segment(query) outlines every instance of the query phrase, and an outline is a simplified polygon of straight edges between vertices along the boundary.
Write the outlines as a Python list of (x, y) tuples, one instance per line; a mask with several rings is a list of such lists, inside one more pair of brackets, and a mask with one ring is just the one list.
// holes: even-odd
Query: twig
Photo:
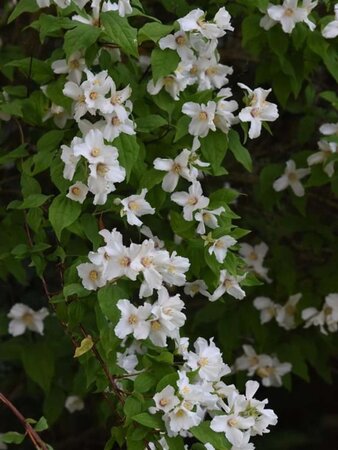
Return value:
[(40, 437), (39, 435), (27, 421), (25, 418), (11, 402), (0, 392), (0, 401), (6, 405), (18, 419), (21, 422), (25, 429), (27, 434), (37, 450), (48, 450), (47, 447)]

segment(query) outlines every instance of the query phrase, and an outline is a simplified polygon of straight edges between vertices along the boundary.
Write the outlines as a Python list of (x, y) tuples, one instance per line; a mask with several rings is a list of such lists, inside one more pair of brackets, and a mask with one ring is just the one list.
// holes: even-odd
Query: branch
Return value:
[(0, 401), (6, 405), (18, 419), (22, 424), (25, 429), (27, 434), (35, 447), (38, 450), (48, 450), (47, 446), (46, 445), (42, 440), (39, 435), (27, 421), (25, 418), (11, 402), (0, 392)]

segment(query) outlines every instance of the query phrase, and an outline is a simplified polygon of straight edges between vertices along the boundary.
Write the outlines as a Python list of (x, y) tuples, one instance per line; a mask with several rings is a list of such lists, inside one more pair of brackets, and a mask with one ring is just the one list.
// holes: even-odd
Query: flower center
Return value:
[(208, 120), (208, 115), (205, 111), (201, 111), (198, 116), (198, 117), (200, 121), (204, 121)]
[(291, 17), (294, 13), (293, 9), (291, 8), (287, 8), (285, 11), (284, 15), (288, 17)]
[(90, 154), (92, 157), (96, 157), (100, 155), (100, 149), (97, 147), (93, 147), (90, 153)]
[(34, 320), (34, 318), (32, 314), (28, 312), (26, 313), (22, 316), (22, 320), (26, 325), (30, 325), (33, 324)]
[(251, 116), (255, 118), (259, 116), (260, 114), (260, 109), (258, 108), (252, 108), (251, 113), (250, 111)]
[(130, 265), (131, 261), (129, 257), (125, 256), (119, 259), (119, 264), (124, 267), (128, 267)]
[(233, 287), (233, 284), (232, 280), (228, 279), (225, 279), (223, 283), (223, 285), (224, 285), (226, 289), (231, 289), (229, 288)]
[(172, 167), (172, 171), (179, 174), (181, 170), (181, 168), (180, 164), (176, 163), (174, 163)]
[(149, 268), (151, 266), (153, 259), (154, 258), (147, 256), (149, 257), (145, 257), (141, 258), (141, 262), (144, 267)]
[(160, 406), (164, 407), (165, 406), (169, 403), (169, 400), (166, 398), (162, 398), (159, 402)]
[(89, 98), (92, 100), (96, 100), (98, 96), (98, 93), (96, 91), (92, 91), (89, 95)]
[(151, 323), (151, 327), (153, 331), (159, 331), (161, 329), (161, 325), (159, 321), (157, 320), (156, 320)]
[(217, 240), (214, 245), (216, 246), (214, 247), (221, 249), (219, 248), (224, 248), (224, 244), (223, 241), (219, 240)]
[(166, 76), (168, 77), (164, 77), (163, 82), (164, 80), (164, 85), (167, 86), (171, 86), (174, 82), (174, 78), (170, 76)]
[(93, 270), (89, 272), (89, 279), (92, 281), (96, 281), (98, 279), (99, 275), (97, 271), (95, 270)]
[(206, 69), (205, 74), (208, 76), (214, 75), (218, 73), (218, 71), (217, 67), (208, 67), (210, 68)]
[(234, 418), (232, 418), (227, 421), (229, 422), (227, 422), (230, 427), (235, 427), (237, 424), (237, 420)]
[(119, 126), (121, 123), (120, 119), (116, 116), (112, 118), (111, 121), (112, 125), (115, 126)]
[(198, 72), (198, 67), (195, 65), (193, 65), (189, 72), (191, 75), (196, 75)]
[(249, 259), (253, 260), (257, 260), (258, 258), (257, 253), (254, 251), (252, 251), (249, 255)]
[(97, 172), (100, 176), (105, 176), (105, 175), (109, 170), (108, 166), (102, 163), (99, 163), (96, 168)]
[(291, 172), (288, 174), (288, 178), (290, 182), (293, 182), (298, 181), (298, 177), (296, 172)]
[(136, 325), (138, 322), (138, 317), (136, 315), (132, 314), (131, 314), (128, 319), (128, 323), (131, 325)]
[(274, 373), (275, 369), (272, 367), (271, 367), (265, 366), (267, 367), (262, 367), (257, 370), (257, 374), (262, 378), (268, 377)]
[(178, 46), (182, 46), (185, 45), (186, 41), (186, 39), (182, 34), (181, 36), (177, 36), (175, 40)]
[(122, 103), (122, 99), (121, 96), (116, 94), (117, 95), (112, 96), (110, 100), (111, 104), (116, 105), (116, 104), (120, 104)]
[(193, 206), (197, 204), (198, 200), (196, 197), (192, 196), (190, 198), (189, 196), (188, 203), (187, 201), (188, 205), (189, 205)]
[(208, 359), (207, 357), (203, 357), (199, 359), (197, 363), (199, 367), (205, 367), (208, 363)]
[(138, 202), (136, 201), (130, 201), (128, 204), (129, 209), (132, 211), (138, 211), (140, 208), (140, 206)]
[(78, 187), (72, 187), (71, 190), (72, 194), (76, 195), (74, 196), (79, 196), (81, 192), (80, 188)]
[(285, 312), (286, 310), (287, 315), (293, 316), (294, 315), (296, 310), (295, 306), (294, 306), (290, 304), (285, 307)]
[(76, 60), (73, 60), (69, 62), (69, 66), (71, 70), (77, 69), (81, 66), (80, 65), (79, 61), (75, 59)]
[(330, 306), (325, 306), (323, 310), (325, 316), (327, 316), (331, 315), (333, 310), (332, 309)]

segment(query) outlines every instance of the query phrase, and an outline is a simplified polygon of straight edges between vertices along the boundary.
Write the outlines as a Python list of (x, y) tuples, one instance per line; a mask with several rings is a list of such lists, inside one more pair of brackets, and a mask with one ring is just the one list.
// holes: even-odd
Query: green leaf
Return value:
[(52, 195), (36, 194), (32, 194), (27, 197), (21, 202), (17, 203), (17, 201), (15, 201), (16, 203), (12, 202), (8, 205), (8, 209), (23, 209), (36, 208), (44, 204), (51, 196)]
[(138, 32), (138, 38), (139, 44), (140, 44), (145, 41), (150, 40), (154, 42), (156, 42), (161, 38), (168, 35), (169, 34), (173, 31), (174, 27), (173, 25), (165, 25), (160, 23), (154, 22), (150, 23), (148, 23), (143, 26)]
[(152, 114), (136, 119), (137, 129), (138, 132), (143, 132), (147, 133), (152, 131), (163, 126), (168, 125), (168, 124), (167, 120), (162, 117), (163, 116)]
[(175, 142), (179, 141), (180, 139), (188, 134), (189, 122), (190, 124), (191, 118), (189, 117), (184, 115), (177, 121), (176, 126), (176, 132), (175, 136), (174, 141)]
[(100, 307), (102, 311), (105, 315), (113, 324), (117, 323), (120, 316), (120, 312), (116, 306), (117, 300), (128, 298), (128, 294), (124, 290), (118, 286), (112, 284), (101, 288), (98, 292), (98, 300)]
[(28, 153), (26, 149), (27, 144), (22, 144), (17, 148), (5, 154), (0, 156), (0, 163), (1, 165), (15, 160), (23, 157), (27, 155)]
[(137, 30), (131, 26), (126, 18), (120, 17), (118, 13), (113, 11), (112, 11), (102, 13), (100, 17), (106, 33), (109, 39), (111, 39), (112, 43), (119, 45), (126, 54), (138, 57)]
[(17, 432), (8, 432), (1, 435), (1, 442), (9, 444), (18, 444), (22, 443), (25, 438), (25, 435)]
[(15, 67), (19, 69), (27, 78), (31, 78), (34, 81), (39, 84), (44, 84), (49, 82), (53, 77), (53, 72), (50, 66), (47, 62), (33, 58), (29, 57), (18, 60), (14, 60), (6, 64), (7, 67)]
[(18, 17), (25, 12), (35, 12), (39, 10), (40, 8), (37, 4), (36, 0), (20, 0), (11, 14), (8, 19), (8, 23), (10, 23), (16, 19)]
[(40, 432), (45, 430), (49, 428), (48, 422), (47, 421), (45, 417), (41, 417), (37, 423), (36, 423), (34, 427), (35, 431)]
[(24, 369), (28, 376), (42, 388), (47, 393), (49, 390), (54, 372), (54, 358), (53, 353), (47, 344), (40, 342), (28, 345), (26, 343), (22, 351), (21, 356)]
[(162, 429), (164, 424), (160, 416), (158, 415), (152, 415), (148, 413), (145, 412), (132, 417), (132, 420), (139, 423), (144, 426), (151, 428), (158, 429)]
[(100, 28), (85, 24), (79, 24), (73, 29), (66, 32), (64, 38), (64, 48), (67, 59), (73, 53), (78, 50), (85, 50), (95, 43), (99, 37), (101, 33), (101, 29)]
[(127, 417), (133, 417), (138, 414), (142, 411), (142, 404), (140, 400), (135, 396), (129, 396), (126, 400), (123, 409)]
[(142, 393), (148, 392), (156, 383), (156, 380), (152, 374), (145, 372), (137, 376), (134, 382), (134, 389), (139, 392)]
[(250, 172), (252, 171), (252, 161), (250, 153), (248, 151), (241, 143), (239, 135), (236, 131), (232, 130), (230, 130), (228, 135), (229, 139), (229, 148), (230, 150), (233, 154), (236, 160), (241, 164)]
[(210, 429), (210, 421), (204, 421), (199, 426), (191, 428), (189, 431), (193, 434), (194, 437), (204, 444), (209, 443), (214, 446), (216, 450), (229, 450), (231, 447), (231, 445), (225, 437), (223, 433), (218, 433)]
[(55, 197), (51, 204), (49, 208), (49, 220), (51, 224), (54, 229), (58, 239), (60, 239), (62, 230), (74, 223), (79, 216), (81, 212), (81, 205), (67, 198), (63, 195), (58, 195), (60, 196)]
[(168, 49), (163, 50), (156, 48), (152, 51), (151, 58), (151, 62), (153, 78), (156, 84), (157, 80), (170, 74), (175, 71), (180, 61), (179, 55), (175, 51)]
[(227, 139), (225, 134), (218, 130), (215, 132), (210, 132), (207, 137), (201, 140), (201, 151), (203, 155), (207, 162), (210, 162), (214, 175), (222, 175), (225, 173), (225, 169), (221, 165), (227, 151), (228, 145)]
[(137, 142), (135, 135), (129, 135), (122, 133), (118, 138), (114, 140), (114, 145), (118, 148), (119, 152), (119, 162), (126, 170), (127, 177), (127, 181), (129, 181), (130, 175), (133, 168), (138, 158), (140, 148)]

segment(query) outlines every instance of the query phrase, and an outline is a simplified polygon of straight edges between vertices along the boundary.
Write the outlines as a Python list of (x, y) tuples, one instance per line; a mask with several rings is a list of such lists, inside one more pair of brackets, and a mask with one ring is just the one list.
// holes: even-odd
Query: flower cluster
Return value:
[(331, 178), (334, 173), (334, 168), (335, 160), (331, 157), (337, 154), (338, 144), (334, 140), (337, 134), (338, 128), (338, 124), (334, 123), (325, 123), (320, 127), (319, 131), (324, 135), (318, 142), (319, 151), (314, 153), (307, 158), (307, 163), (310, 168), (296, 168), (296, 163), (292, 160), (287, 161), (285, 170), (283, 175), (274, 182), (273, 185), (274, 190), (278, 192), (286, 189), (290, 187), (296, 196), (300, 197), (304, 196), (305, 192), (304, 187), (301, 182), (302, 178), (310, 174), (311, 170), (310, 169), (313, 165), (322, 164), (323, 166), (323, 171)]
[(146, 302), (145, 304), (136, 308), (128, 299), (122, 299), (118, 301), (117, 306), (121, 313), (121, 318), (115, 328), (115, 333), (118, 338), (123, 339), (132, 334), (136, 340), (144, 340), (149, 338), (152, 343), (160, 347), (165, 347), (167, 344), (167, 337), (174, 339), (179, 339), (179, 328), (185, 324), (186, 317), (182, 311), (184, 308), (184, 303), (178, 294), (171, 298), (166, 288), (163, 287), (158, 290), (158, 300), (152, 304)]
[[(68, 197), (82, 203), (86, 197), (88, 190), (94, 194), (94, 204), (106, 204), (108, 194), (116, 189), (115, 184), (123, 182), (126, 176), (126, 171), (119, 163), (119, 151), (115, 146), (106, 144), (106, 140), (110, 143), (122, 133), (135, 134), (134, 123), (129, 117), (132, 110), (132, 104), (129, 99), (132, 90), (128, 86), (122, 90), (118, 91), (114, 82), (105, 70), (95, 75), (87, 69), (83, 69), (87, 79), (80, 84), (73, 81), (67, 81), (63, 90), (63, 94), (73, 99), (73, 113), (82, 133), (82, 137), (75, 136), (69, 146), (63, 144), (61, 158), (65, 165), (63, 174), (66, 179), (72, 180), (75, 174), (76, 169), (82, 157), (87, 161), (89, 172), (87, 184), (77, 183), (70, 187)], [(92, 116), (99, 114), (102, 118), (94, 123), (81, 118), (88, 113)], [(71, 70), (68, 77), (80, 79), (82, 75)], [(54, 70), (58, 70), (55, 64)]]
[(219, 63), (219, 55), (217, 51), (217, 40), (233, 29), (230, 23), (230, 15), (223, 6), (217, 13), (211, 22), (205, 21), (205, 14), (202, 10), (198, 9), (191, 11), (184, 17), (178, 20), (180, 28), (175, 34), (171, 34), (159, 40), (159, 45), (162, 50), (169, 49), (176, 51), (181, 59), (181, 60), (174, 74), (161, 78), (155, 82), (150, 80), (147, 87), (149, 93), (155, 95), (163, 88), (176, 100), (178, 100), (180, 92), (184, 91), (187, 86), (198, 84), (198, 91), (214, 88), (219, 89), (228, 82), (227, 76), (233, 74), (233, 68)]
[(260, 384), (254, 381), (247, 381), (245, 395), (240, 394), (234, 385), (228, 385), (221, 381), (222, 377), (230, 373), (230, 368), (222, 361), (222, 355), (211, 338), (209, 342), (202, 338), (198, 338), (194, 345), (195, 352), (189, 351), (186, 345), (181, 353), (184, 361), (183, 367), (177, 372), (178, 378), (175, 386), (169, 385), (154, 395), (155, 407), (150, 407), (150, 412), (154, 413), (161, 412), (169, 436), (189, 436), (189, 430), (193, 427), (199, 425), (208, 414), (212, 419), (209, 427), (216, 432), (223, 433), (230, 443), (237, 448), (246, 448), (251, 436), (260, 435), (269, 432), (268, 426), (277, 424), (277, 418), (273, 411), (265, 408), (268, 400), (258, 401), (254, 396)]
[(290, 296), (286, 303), (283, 305), (273, 302), (270, 298), (266, 297), (256, 297), (253, 303), (256, 309), (260, 311), (260, 319), (262, 324), (266, 323), (270, 321), (274, 318), (279, 326), (287, 330), (295, 329), (296, 325), (295, 318), (297, 310), (297, 305), (301, 298), (303, 294), (299, 293), (294, 295)]
[(305, 328), (312, 326), (319, 326), (322, 333), (326, 335), (330, 332), (336, 332), (338, 329), (338, 293), (332, 293), (327, 295), (321, 310), (320, 311), (314, 307), (310, 307), (303, 310), (301, 315), (303, 320), (306, 321)]
[(281, 363), (277, 357), (264, 354), (257, 354), (252, 346), (248, 345), (243, 345), (244, 354), (236, 359), (233, 370), (240, 371), (246, 370), (249, 377), (256, 375), (260, 377), (263, 385), (267, 387), (273, 386), (278, 387), (282, 385), (282, 376), (283, 376), (291, 371), (292, 365), (287, 362)]
[(332, 177), (334, 173), (334, 167), (335, 161), (330, 158), (333, 155), (337, 154), (338, 150), (338, 146), (337, 142), (332, 141), (328, 140), (338, 135), (338, 123), (324, 123), (319, 129), (323, 136), (318, 142), (319, 151), (315, 153), (308, 157), (307, 162), (310, 167), (317, 164), (322, 164), (324, 172), (330, 177)]
[(315, 28), (315, 25), (308, 17), (314, 7), (315, 8), (318, 2), (310, 0), (302, 0), (301, 5), (299, 0), (284, 0), (282, 5), (277, 5), (269, 4), (266, 11), (266, 15), (260, 20), (260, 26), (267, 30), (268, 30), (279, 22), (284, 33), (291, 33), (295, 27), (297, 23), (304, 22), (309, 27), (312, 32)]
[(160, 290), (164, 283), (177, 286), (184, 286), (186, 279), (184, 273), (189, 269), (190, 264), (188, 259), (177, 255), (175, 251), (171, 254), (166, 250), (158, 248), (153, 239), (145, 240), (140, 244), (133, 243), (128, 247), (123, 244), (122, 234), (115, 229), (110, 232), (102, 229), (99, 233), (104, 239), (106, 245), (100, 248), (95, 252), (90, 252), (88, 256), (91, 262), (80, 264), (77, 268), (80, 277), (85, 288), (89, 290), (94, 290), (122, 277), (126, 277), (135, 281), (140, 274), (143, 279), (140, 288), (139, 294), (140, 298), (152, 296), (154, 290)]
[(79, 8), (84, 10), (84, 8), (90, 1), (90, 6), (92, 10), (92, 15), (89, 20), (87, 17), (77, 15), (72, 17), (74, 21), (75, 19), (83, 23), (87, 23), (93, 25), (97, 25), (100, 11), (104, 12), (107, 11), (117, 11), (121, 17), (123, 17), (128, 14), (132, 13), (132, 8), (130, 4), (130, 0), (105, 0), (101, 6), (101, 0), (36, 0), (37, 5), (41, 8), (49, 7), (53, 3), (62, 9), (65, 9), (73, 3)]

